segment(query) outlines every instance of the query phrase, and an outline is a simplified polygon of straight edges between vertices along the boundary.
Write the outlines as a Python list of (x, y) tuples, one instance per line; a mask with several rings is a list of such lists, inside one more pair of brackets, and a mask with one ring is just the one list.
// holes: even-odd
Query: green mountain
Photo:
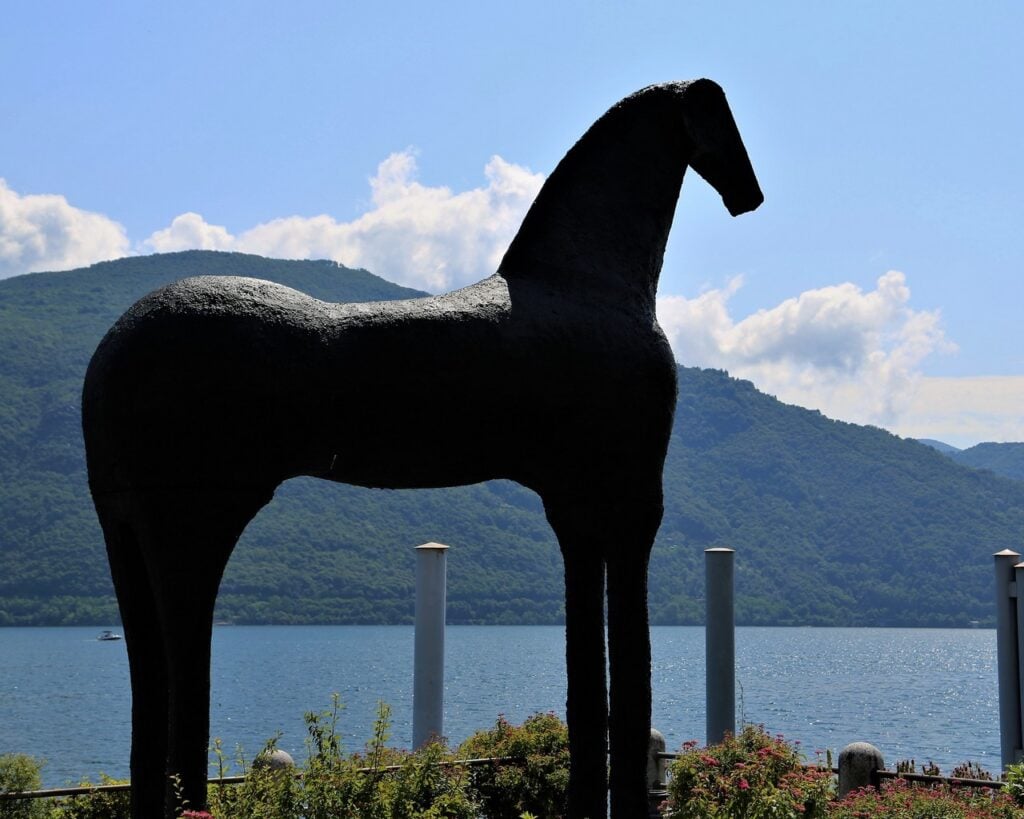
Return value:
[(949, 457), (959, 463), (973, 468), (989, 470), (995, 474), (1020, 480), (1024, 480), (1024, 443), (982, 443), (966, 449), (948, 453)]
[[(991, 553), (1019, 545), (1024, 525), (1024, 483), (958, 465), (928, 446), (780, 403), (720, 371), (680, 368), (680, 401), (665, 474), (666, 512), (651, 564), (651, 612), (654, 623), (702, 622), (703, 548), (726, 545), (737, 549), (737, 622), (767, 624), (955, 626), (992, 622)], [(117, 617), (101, 536), (88, 496), (79, 423), (79, 392), (87, 361), (106, 328), (140, 295), (173, 279), (200, 273), (256, 276), (277, 281), (327, 300), (373, 300), (417, 295), (370, 275), (325, 262), (283, 262), (238, 254), (191, 252), (119, 260), (69, 272), (32, 274), (0, 282), (0, 624), (110, 624)], [(285, 484), (244, 533), (221, 584), (218, 619), (249, 623), (410, 622), (413, 608), (413, 546), (432, 540), (449, 544), (449, 623), (551, 623), (562, 617), (561, 560), (536, 495), (512, 483), (501, 481), (449, 490), (382, 492), (299, 478)]]

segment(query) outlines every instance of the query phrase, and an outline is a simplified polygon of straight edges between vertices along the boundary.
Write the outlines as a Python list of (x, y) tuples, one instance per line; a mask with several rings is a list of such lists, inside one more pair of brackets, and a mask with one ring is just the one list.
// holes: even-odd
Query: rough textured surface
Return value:
[[(675, 406), (675, 362), (655, 317), (655, 291), (684, 170), (690, 164), (717, 189), (734, 215), (756, 207), (763, 199), (720, 87), (701, 80), (648, 87), (621, 101), (592, 126), (550, 175), (495, 275), (451, 294), (399, 302), (331, 305), (269, 282), (237, 278), (189, 278), (143, 298), (118, 321), (101, 343), (90, 364), (83, 395), (83, 419), (91, 488), (104, 533), (128, 643), (133, 693), (133, 812), (140, 818), (171, 812), (167, 774), (178, 774), (191, 806), (205, 804), (211, 622), (219, 580), (238, 535), (283, 480), (302, 474), (371, 487), (440, 487), (510, 477), (539, 493), (565, 559), (571, 817), (606, 815), (607, 744), (611, 751), (611, 808), (613, 817), (644, 816), (650, 705), (650, 657), (646, 604), (647, 560), (662, 514), (661, 473)], [(607, 584), (610, 691), (606, 683), (603, 611)]]
[(838, 798), (842, 799), (852, 790), (877, 785), (875, 778), (875, 773), (880, 770), (884, 770), (884, 761), (880, 750), (871, 744), (864, 742), (855, 742), (844, 747), (840, 752), (838, 766)]

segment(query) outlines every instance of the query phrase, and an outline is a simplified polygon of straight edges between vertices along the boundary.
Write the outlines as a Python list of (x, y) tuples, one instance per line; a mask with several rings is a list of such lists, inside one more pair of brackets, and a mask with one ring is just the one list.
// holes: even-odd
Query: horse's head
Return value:
[(686, 168), (691, 166), (719, 192), (733, 216), (755, 209), (764, 199), (722, 89), (712, 81), (703, 79), (648, 86), (621, 100), (596, 121), (564, 157), (546, 181), (498, 269), (506, 279), (539, 279), (569, 283), (573, 292), (606, 293), (615, 304), (622, 304), (626, 293), (635, 293), (647, 311), (652, 311), (664, 253)]
[(690, 82), (673, 84), (682, 101), (684, 125), (694, 149), (689, 159), (689, 166), (717, 190), (730, 213), (734, 216), (756, 209), (764, 199), (740, 135), (721, 87), (706, 78)]

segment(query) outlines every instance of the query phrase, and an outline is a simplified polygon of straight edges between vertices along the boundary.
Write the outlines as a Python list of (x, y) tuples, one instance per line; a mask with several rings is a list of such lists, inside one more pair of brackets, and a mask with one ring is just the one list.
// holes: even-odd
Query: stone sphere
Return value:
[(295, 767), (294, 759), (285, 751), (280, 749), (276, 749), (269, 753), (262, 753), (255, 758), (252, 764), (252, 768), (268, 768), (272, 770), (277, 770)]

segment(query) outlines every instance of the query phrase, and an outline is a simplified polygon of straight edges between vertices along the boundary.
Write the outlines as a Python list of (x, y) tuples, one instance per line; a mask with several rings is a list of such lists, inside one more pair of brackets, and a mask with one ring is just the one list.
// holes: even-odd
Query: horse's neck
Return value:
[(638, 300), (652, 308), (665, 247), (691, 146), (671, 98), (636, 96), (625, 101), (598, 120), (561, 161), (544, 185), (498, 269), (509, 281), (533, 279), (555, 287), (575, 289), (583, 298), (588, 295), (616, 300)]

